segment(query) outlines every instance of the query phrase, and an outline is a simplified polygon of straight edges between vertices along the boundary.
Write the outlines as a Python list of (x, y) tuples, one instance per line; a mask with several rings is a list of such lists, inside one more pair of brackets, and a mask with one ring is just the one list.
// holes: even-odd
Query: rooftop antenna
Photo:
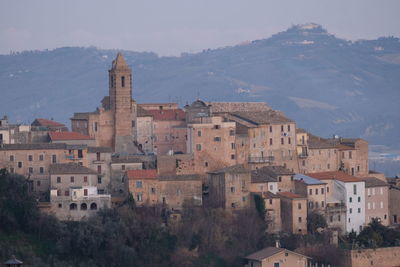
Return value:
[(197, 91), (197, 100), (200, 100), (200, 94), (198, 88)]

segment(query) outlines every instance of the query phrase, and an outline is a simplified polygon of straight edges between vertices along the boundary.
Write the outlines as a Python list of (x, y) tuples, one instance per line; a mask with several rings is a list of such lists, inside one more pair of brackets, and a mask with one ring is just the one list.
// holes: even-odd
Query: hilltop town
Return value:
[[(400, 218), (400, 182), (370, 170), (368, 163), (368, 142), (360, 138), (334, 136), (327, 138), (316, 136), (305, 129), (298, 128), (295, 121), (263, 102), (208, 102), (198, 99), (183, 107), (179, 107), (177, 103), (136, 103), (134, 96), (134, 77), (122, 53), (118, 53), (109, 70), (109, 94), (101, 100), (101, 104), (96, 110), (84, 112), (85, 107), (71, 115), (70, 127), (51, 119), (37, 118), (29, 125), (13, 124), (5, 115), (0, 121), (0, 168), (6, 169), (8, 173), (23, 175), (28, 181), (29, 189), (35, 196), (39, 208), (42, 213), (53, 215), (61, 221), (86, 221), (95, 216), (101, 210), (118, 209), (132, 202), (137, 208), (156, 207), (161, 209), (166, 226), (172, 226), (183, 219), (186, 206), (219, 209), (232, 217), (244, 210), (258, 210), (262, 215), (267, 233), (279, 235), (283, 233), (303, 236), (311, 233), (310, 222), (316, 217), (325, 221), (326, 225), (315, 230), (330, 232), (332, 245), (337, 246), (340, 239), (350, 233), (359, 234), (371, 223), (377, 222), (386, 227), (395, 226)], [(264, 260), (276, 257), (284, 257), (286, 263), (294, 262), (308, 266), (312, 260), (308, 255), (282, 248), (277, 244), (244, 257), (246, 266), (255, 266)], [(376, 262), (384, 255), (389, 263), (396, 262), (393, 251), (373, 252), (366, 249), (357, 257), (351, 252), (343, 256), (348, 266)]]

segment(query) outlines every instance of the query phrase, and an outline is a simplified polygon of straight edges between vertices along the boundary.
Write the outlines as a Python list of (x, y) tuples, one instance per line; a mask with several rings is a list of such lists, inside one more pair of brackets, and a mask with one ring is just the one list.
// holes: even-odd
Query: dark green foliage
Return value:
[(314, 212), (307, 215), (307, 228), (309, 233), (313, 234), (317, 233), (318, 229), (320, 229), (322, 230), (327, 227), (327, 224), (325, 218), (321, 214)]
[(381, 224), (377, 219), (373, 219), (369, 224), (369, 225), (362, 230), (358, 236), (355, 232), (350, 232), (347, 238), (348, 242), (348, 247), (356, 248), (360, 247), (365, 248), (376, 248), (381, 247), (400, 246), (400, 231), (387, 227)]
[(265, 219), (265, 206), (264, 199), (259, 195), (255, 194), (254, 197), (255, 206), (257, 211), (259, 215), (262, 219)]

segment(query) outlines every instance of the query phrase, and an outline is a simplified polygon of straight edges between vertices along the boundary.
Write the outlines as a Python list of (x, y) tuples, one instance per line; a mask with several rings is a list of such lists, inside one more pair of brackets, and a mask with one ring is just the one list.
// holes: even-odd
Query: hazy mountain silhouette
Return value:
[[(175, 101), (183, 105), (198, 97), (211, 101), (265, 101), (274, 108), (284, 111), (288, 116), (297, 121), (299, 126), (323, 136), (338, 134), (344, 136), (360, 136), (375, 144), (383, 144), (399, 148), (400, 132), (400, 42), (398, 38), (390, 37), (353, 42), (337, 38), (316, 24), (294, 26), (269, 38), (217, 49), (210, 49), (194, 54), (183, 54), (179, 57), (159, 57), (155, 54), (124, 51), (125, 57), (133, 69), (134, 81), (134, 98), (139, 102), (162, 102)], [(0, 56), (0, 77), (1, 99), (0, 116), (5, 113), (13, 120), (29, 122), (36, 117), (52, 118), (67, 123), (74, 112), (94, 110), (104, 95), (108, 93), (108, 70), (117, 50), (102, 50), (94, 48), (65, 47), (49, 51), (26, 52)]]

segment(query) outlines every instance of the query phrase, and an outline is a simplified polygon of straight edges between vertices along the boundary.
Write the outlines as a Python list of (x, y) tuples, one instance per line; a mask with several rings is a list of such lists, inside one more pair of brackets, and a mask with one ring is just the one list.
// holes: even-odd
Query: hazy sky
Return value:
[(102, 48), (114, 48), (138, 51), (153, 51), (163, 55), (178, 55), (182, 52), (196, 52), (208, 48), (215, 48), (268, 37), (293, 25), (314, 22), (320, 24), (330, 32), (339, 37), (353, 40), (360, 39), (369, 39), (391, 35), (400, 37), (400, 0), (257, 0), (96, 0), (0, 0), (0, 54), (7, 54), (11, 51), (42, 49), (66, 46), (96, 46)]

